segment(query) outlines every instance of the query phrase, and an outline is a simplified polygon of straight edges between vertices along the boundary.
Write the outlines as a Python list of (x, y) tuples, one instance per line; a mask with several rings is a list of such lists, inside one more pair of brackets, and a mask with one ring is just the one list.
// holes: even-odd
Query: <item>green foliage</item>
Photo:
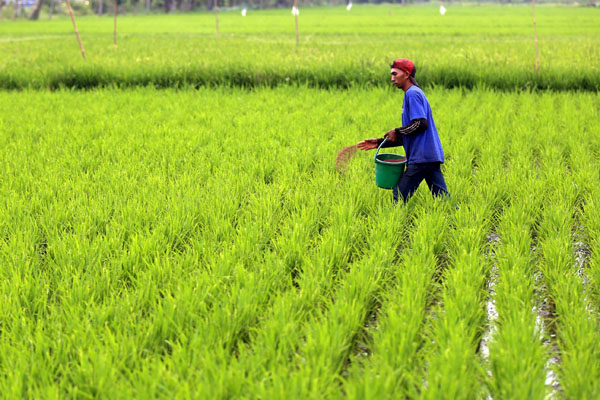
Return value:
[(506, 90), (539, 89), (597, 91), (600, 87), (600, 40), (600, 29), (597, 23), (597, 10), (572, 7), (539, 7), (537, 13), (541, 66), (540, 75), (534, 74), (535, 50), (530, 8), (526, 6), (490, 6), (472, 7), (451, 6), (443, 18), (436, 7), (402, 7), (395, 5), (355, 6), (350, 13), (341, 7), (319, 8), (304, 8), (299, 20), (300, 46), (295, 45), (294, 22), (288, 10), (249, 11), (245, 18), (236, 11), (219, 13), (221, 39), (216, 38), (214, 15), (210, 14), (120, 16), (118, 22), (118, 49), (112, 46), (112, 18), (91, 16), (78, 19), (77, 23), (86, 51), (87, 61), (82, 61), (70, 19), (65, 16), (51, 20), (6, 22), (0, 23), (0, 88), (9, 89), (36, 88), (56, 88), (130, 87), (150, 85), (161, 88), (191, 86), (271, 87), (294, 84), (325, 88), (340, 88), (389, 85), (389, 63), (396, 57), (407, 57), (416, 61), (418, 80), (422, 86), (461, 87), (488, 87)]
[[(296, 47), (290, 10), (249, 11), (248, 18), (233, 12), (220, 13), (222, 38), (216, 40), (212, 14), (119, 17), (119, 47), (112, 45), (112, 19), (91, 17), (77, 19), (89, 60), (81, 61), (69, 21), (64, 15), (51, 21), (0, 23), (0, 89), (0, 106), (0, 393), (7, 398), (292, 398), (305, 399), (492, 398), (496, 399), (597, 398), (600, 393), (598, 310), (600, 306), (600, 136), (600, 95), (597, 10), (550, 6), (537, 9), (542, 65), (540, 76), (533, 74), (534, 54), (529, 7), (453, 7), (441, 18), (436, 7), (383, 6), (344, 8), (301, 8), (301, 45)], [(375, 188), (372, 154), (358, 151), (342, 173), (334, 168), (337, 150), (400, 125), (402, 93), (388, 88), (388, 63), (399, 55), (415, 59), (447, 156), (443, 169), (452, 197), (432, 199), (424, 184), (407, 205), (392, 205), (389, 192)]]
[[(374, 186), (372, 153), (358, 152), (343, 175), (333, 168), (337, 149), (367, 137), (377, 137), (398, 123), (402, 93), (383, 89), (323, 90), (293, 87), (249, 90), (220, 88), (193, 90), (121, 90), (0, 92), (0, 266), (0, 384), (6, 397), (391, 398), (543, 398), (555, 389), (544, 382), (552, 369), (566, 398), (595, 398), (598, 393), (598, 217), (597, 206), (600, 167), (599, 96), (595, 93), (510, 93), (490, 90), (432, 89), (427, 91), (447, 157), (444, 170), (452, 198), (433, 199), (424, 186), (407, 205), (392, 206), (389, 193)], [(580, 275), (575, 265), (574, 240), (582, 241), (590, 250)], [(493, 300), (499, 316), (486, 315), (486, 303)], [(481, 351), (485, 332), (490, 333), (488, 354)], [(551, 355), (561, 360), (548, 366)]]

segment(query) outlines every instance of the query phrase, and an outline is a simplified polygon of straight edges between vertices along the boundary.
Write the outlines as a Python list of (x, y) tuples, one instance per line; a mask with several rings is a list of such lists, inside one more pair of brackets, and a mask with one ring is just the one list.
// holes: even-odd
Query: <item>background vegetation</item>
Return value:
[(220, 85), (244, 87), (298, 84), (319, 87), (388, 86), (388, 64), (400, 55), (416, 61), (418, 81), (424, 86), (467, 87), (483, 86), (509, 90), (537, 88), (559, 90), (597, 90), (600, 86), (600, 26), (597, 22), (600, 10), (569, 7), (539, 7), (537, 13), (541, 67), (538, 75), (534, 71), (536, 57), (530, 6), (453, 7), (443, 18), (436, 7), (403, 7), (391, 6), (356, 6), (349, 12), (340, 7), (303, 9), (299, 20), (300, 46), (295, 45), (294, 20), (288, 9), (251, 12), (244, 18), (237, 12), (220, 13), (221, 38), (216, 37), (215, 19), (212, 14), (122, 17), (118, 23), (118, 48), (113, 47), (112, 18), (82, 17), (77, 24), (88, 56), (86, 62), (81, 58), (70, 20), (65, 18), (33, 23), (26, 21), (0, 23), (0, 88), (81, 88), (115, 86), (122, 87), (143, 86), (170, 87)]
[[(184, 13), (197, 11), (214, 10), (215, 0), (117, 0), (116, 2), (119, 13)], [(56, 14), (67, 13), (65, 1), (61, 0), (0, 0), (0, 13), (5, 18), (17, 19), (22, 18), (38, 19), (41, 15), (51, 17)], [(245, 9), (291, 8), (294, 0), (216, 0), (217, 8), (222, 9)], [(363, 4), (429, 5), (433, 3), (429, 0), (394, 0), (390, 1), (374, 0), (357, 0), (353, 2), (348, 0), (301, 0), (297, 2), (301, 7), (326, 6), (345, 6), (350, 3)], [(113, 13), (114, 0), (74, 0), (72, 4), (77, 15), (85, 15), (96, 14), (100, 16)], [(568, 0), (536, 0), (537, 4), (557, 4), (573, 6), (594, 7), (599, 5), (598, 0), (586, 0), (582, 1)], [(530, 4), (530, 0), (472, 0), (468, 2), (457, 2), (450, 0), (446, 4), (462, 4), (469, 3), (478, 5), (487, 4), (503, 4), (507, 5), (522, 4)]]

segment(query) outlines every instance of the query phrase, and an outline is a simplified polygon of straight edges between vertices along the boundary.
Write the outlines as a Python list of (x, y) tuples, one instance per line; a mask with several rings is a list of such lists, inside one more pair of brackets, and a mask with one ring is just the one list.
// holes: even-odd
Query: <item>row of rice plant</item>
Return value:
[[(216, 39), (213, 14), (157, 16), (127, 16), (119, 20), (120, 35), (118, 49), (112, 45), (112, 20), (94, 17), (80, 18), (78, 25), (86, 49), (87, 61), (82, 59), (68, 18), (38, 22), (21, 21), (0, 23), (0, 88), (69, 88), (153, 86), (170, 87), (217, 85), (244, 87), (304, 84), (319, 87), (385, 86), (388, 80), (387, 65), (396, 57), (409, 57), (417, 62), (419, 83), (426, 86), (469, 87), (487, 86), (502, 89), (547, 88), (559, 90), (597, 90), (600, 86), (597, 9), (571, 7), (541, 7), (537, 14), (541, 63), (540, 75), (534, 73), (535, 56), (530, 7), (455, 7), (443, 18), (435, 7), (404, 7), (384, 5), (355, 7), (350, 14), (343, 8), (315, 8), (304, 10), (301, 19), (301, 46), (295, 46), (293, 20), (288, 10), (259, 11), (245, 18), (236, 13), (225, 13), (219, 18), (223, 36)], [(410, 33), (398, 26), (411, 26)]]
[(425, 342), (423, 331), (428, 310), (432, 305), (435, 298), (435, 282), (448, 234), (448, 225), (445, 217), (448, 213), (448, 208), (443, 205), (421, 211), (415, 219), (407, 235), (407, 245), (402, 253), (400, 261), (391, 276), (395, 286), (382, 295), (382, 304), (375, 323), (367, 329), (368, 336), (364, 339), (369, 353), (355, 355), (352, 360), (352, 366), (343, 389), (353, 398), (396, 398), (400, 396), (414, 396), (419, 393), (422, 383), (420, 379), (423, 366), (423, 357), (420, 351)]
[[(557, 168), (546, 168), (543, 176), (549, 187), (549, 201), (545, 204), (539, 230), (539, 250), (541, 259), (539, 267), (544, 279), (544, 287), (551, 310), (546, 324), (551, 338), (555, 341), (557, 354), (555, 354), (560, 363), (553, 366), (557, 373), (564, 395), (568, 398), (596, 398), (600, 393), (598, 379), (600, 372), (597, 361), (600, 354), (600, 339), (598, 335), (598, 324), (596, 312), (592, 310), (592, 300), (588, 294), (590, 289), (585, 287), (587, 271), (576, 262), (574, 244), (575, 218), (583, 200), (582, 192), (586, 187), (579, 187), (570, 179), (566, 170)], [(559, 157), (558, 149), (548, 152), (545, 161), (551, 164)], [(594, 196), (598, 193), (595, 187), (588, 195)], [(575, 169), (570, 172), (576, 176), (580, 171)], [(585, 204), (585, 211), (589, 210), (589, 204)]]
[[(578, 384), (594, 377), (594, 367), (574, 375), (573, 364), (587, 362), (581, 348), (597, 342), (597, 334), (590, 335), (597, 298), (597, 213), (592, 212), (599, 177), (592, 167), (600, 164), (597, 93), (518, 93), (432, 89), (428, 93), (447, 156), (444, 168), (451, 193), (449, 200), (432, 199), (422, 187), (408, 205), (392, 206), (389, 193), (374, 187), (372, 153), (358, 153), (343, 174), (334, 169), (336, 150), (364, 138), (380, 136), (399, 121), (402, 94), (382, 89), (331, 91), (284, 87), (271, 90), (95, 90), (88, 92), (1, 92), (0, 102), (12, 106), (0, 110), (0, 257), (0, 297), (4, 300), (0, 312), (0, 383), (9, 397), (120, 396), (163, 397), (203, 395), (207, 397), (412, 397), (454, 393), (458, 396), (541, 397), (548, 392), (545, 382), (551, 347), (543, 344), (549, 323), (538, 323), (540, 306), (545, 298), (568, 305), (569, 293), (556, 293), (550, 281), (577, 291), (589, 321), (571, 333), (557, 315), (558, 349), (572, 355), (554, 366), (565, 393), (594, 393), (595, 386)], [(576, 215), (592, 254), (587, 270), (590, 292), (578, 276), (561, 280), (547, 260), (573, 258), (570, 230), (551, 230), (563, 212), (569, 215), (564, 225), (573, 227)], [(487, 280), (493, 280), (498, 319), (486, 322)], [(481, 357), (480, 339), (490, 330), (489, 355)], [(552, 243), (560, 243), (558, 256), (552, 252)], [(587, 123), (572, 122), (576, 113)], [(541, 248), (538, 260), (531, 245)]]
[(514, 183), (520, 181), (519, 188), (507, 188), (511, 196), (510, 202), (503, 211), (496, 229), (500, 242), (495, 246), (493, 259), (497, 269), (497, 274), (493, 300), (498, 315), (494, 323), (492, 333), (492, 341), (489, 346), (489, 377), (487, 381), (488, 389), (493, 398), (545, 398), (546, 392), (544, 367), (547, 355), (542, 343), (542, 336), (537, 324), (535, 266), (531, 249), (532, 243), (531, 234), (534, 229), (538, 211), (543, 198), (543, 183), (535, 179), (530, 157), (526, 152), (520, 151), (512, 154), (509, 182)]
[(586, 265), (587, 266), (586, 273), (588, 280), (588, 294), (591, 298), (592, 302), (592, 309), (597, 310), (600, 305), (600, 270), (599, 266), (600, 260), (600, 210), (596, 207), (598, 203), (596, 197), (590, 194), (585, 203), (584, 223), (588, 248), (586, 254), (589, 258)]
[[(451, 221), (454, 229), (447, 243), (449, 263), (442, 276), (441, 295), (430, 319), (425, 361), (426, 371), (423, 397), (433, 399), (447, 396), (453, 398), (480, 398), (486, 393), (483, 383), (485, 376), (481, 361), (481, 344), (486, 327), (487, 319), (485, 303), (488, 297), (488, 283), (492, 274), (492, 264), (489, 254), (490, 232), (492, 232), (497, 214), (502, 210), (507, 182), (499, 182), (503, 154), (506, 144), (496, 136), (489, 143), (474, 142), (481, 150), (481, 154), (475, 184), (467, 184), (457, 187), (468, 200), (463, 202)], [(467, 162), (472, 161), (467, 157)]]

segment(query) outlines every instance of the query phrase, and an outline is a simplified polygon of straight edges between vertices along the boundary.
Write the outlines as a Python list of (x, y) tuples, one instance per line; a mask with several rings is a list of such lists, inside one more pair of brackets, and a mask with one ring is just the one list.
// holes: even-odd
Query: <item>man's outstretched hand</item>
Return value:
[(362, 150), (369, 150), (374, 149), (378, 147), (378, 139), (366, 139), (362, 141), (358, 143), (357, 142), (357, 147)]

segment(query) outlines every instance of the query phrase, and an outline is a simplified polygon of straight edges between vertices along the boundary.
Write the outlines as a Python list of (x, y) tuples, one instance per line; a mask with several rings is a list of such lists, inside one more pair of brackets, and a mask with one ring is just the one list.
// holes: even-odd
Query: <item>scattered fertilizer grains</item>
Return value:
[[(139, 86), (174, 87), (208, 85), (244, 87), (304, 84), (324, 88), (388, 85), (388, 64), (399, 55), (414, 60), (418, 69), (417, 80), (423, 86), (464, 87), (492, 87), (503, 89), (551, 88), (557, 90), (583, 90), (596, 91), (600, 89), (600, 27), (597, 9), (586, 7), (537, 6), (536, 12), (540, 54), (540, 75), (534, 73), (536, 59), (530, 4), (505, 6), (452, 6), (443, 18), (436, 7), (404, 7), (397, 5), (355, 6), (350, 13), (343, 7), (324, 7), (304, 8), (299, 19), (300, 46), (296, 46), (293, 20), (288, 9), (256, 11), (243, 18), (237, 11), (219, 13), (221, 37), (216, 37), (214, 15), (210, 13), (175, 15), (119, 15), (118, 48), (113, 47), (113, 25), (111, 17), (86, 16), (78, 18), (77, 23), (86, 52), (86, 61), (81, 57), (70, 19), (66, 16), (36, 21), (0, 21), (0, 88), (49, 88), (132, 87)], [(411, 26), (408, 31), (400, 26)]]
[(23, 397), (390, 398), (486, 398), (544, 398), (555, 393), (568, 398), (598, 397), (599, 236), (600, 99), (597, 93), (521, 93), (436, 88), (427, 91), (447, 157), (443, 169), (452, 197), (434, 200), (424, 184), (407, 205), (392, 205), (390, 193), (374, 185), (374, 152), (356, 152), (342, 172), (335, 169), (337, 150), (399, 126), (402, 92), (382, 89), (321, 90), (297, 87), (246, 90), (221, 88), (193, 90), (121, 90), (0, 92), (0, 133), (0, 299), (0, 367), (0, 385), (7, 397)]

